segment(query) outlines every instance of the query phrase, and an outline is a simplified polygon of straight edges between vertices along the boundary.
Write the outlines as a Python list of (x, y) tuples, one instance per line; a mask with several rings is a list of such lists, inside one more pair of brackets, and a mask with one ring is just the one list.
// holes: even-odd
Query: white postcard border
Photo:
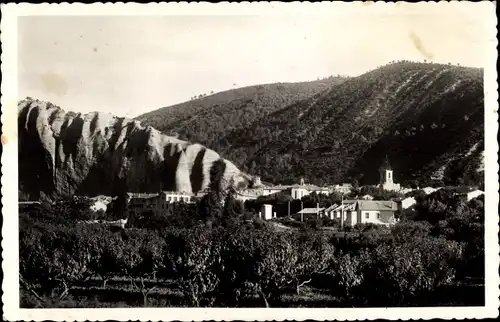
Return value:
[[(381, 308), (284, 309), (184, 308), (71, 309), (19, 309), (18, 245), (17, 188), (18, 183), (17, 142), (17, 17), (29, 15), (195, 15), (217, 14), (221, 15), (240, 14), (291, 14), (298, 13), (325, 14), (340, 7), (355, 14), (380, 11), (388, 13), (400, 10), (425, 11), (431, 6), (445, 11), (448, 2), (393, 3), (373, 2), (368, 4), (336, 2), (309, 3), (305, 2), (283, 3), (241, 3), (168, 3), (134, 4), (112, 3), (84, 4), (46, 4), (34, 5), (25, 3), (2, 5), (1, 35), (2, 47), (2, 82), (1, 86), (2, 122), (2, 140), (3, 150), (1, 158), (2, 208), (3, 223), (2, 232), (2, 267), (4, 275), (2, 299), (5, 320), (89, 320), (93, 321), (112, 320), (258, 320), (303, 320), (307, 319), (322, 320), (386, 319), (481, 318), (498, 316), (500, 279), (498, 273), (499, 256), (498, 233), (498, 163), (497, 158), (498, 102), (496, 62), (497, 52), (495, 4), (490, 2), (475, 3), (480, 6), (489, 6), (491, 14), (483, 18), (492, 24), (490, 49), (486, 58), (488, 65), (484, 68), (485, 82), (485, 210), (486, 274), (484, 307)], [(467, 3), (463, 2), (463, 10), (467, 10)]]

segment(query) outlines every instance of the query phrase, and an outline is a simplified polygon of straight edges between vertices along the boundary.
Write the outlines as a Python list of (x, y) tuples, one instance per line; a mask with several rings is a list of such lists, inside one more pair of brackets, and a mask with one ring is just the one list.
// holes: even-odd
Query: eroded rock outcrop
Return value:
[[(162, 190), (171, 190), (195, 193), (208, 187), (209, 181), (209, 172), (213, 163), (221, 158), (217, 153), (198, 144), (194, 144), (164, 135), (150, 126), (142, 126), (140, 122), (103, 113), (96, 112), (85, 114), (66, 112), (53, 104), (30, 99), (19, 101), (18, 110), (19, 179), (19, 197), (23, 200), (51, 199), (79, 194), (84, 195), (115, 195), (125, 192), (156, 192)], [(223, 178), (228, 182), (232, 181), (241, 188), (247, 185), (251, 177), (239, 171), (233, 163), (223, 159), (225, 166)]]

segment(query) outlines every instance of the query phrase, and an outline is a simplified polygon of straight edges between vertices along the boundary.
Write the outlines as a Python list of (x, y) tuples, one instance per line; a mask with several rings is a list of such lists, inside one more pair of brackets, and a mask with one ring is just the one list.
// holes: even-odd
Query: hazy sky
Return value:
[(389, 13), (367, 7), (355, 14), (339, 11), (329, 14), (322, 12), (297, 15), (197, 16), (34, 16), (18, 18), (18, 48), (19, 98), (30, 97), (51, 101), (65, 109), (79, 112), (102, 111), (129, 117), (188, 100), (194, 95), (249, 85), (265, 83), (314, 80), (318, 77), (340, 74), (356, 76), (393, 60), (402, 60), (449, 62), (469, 66), (484, 67), (486, 45), (491, 39), (491, 23), (484, 19), (485, 10), (475, 10), (475, 6), (463, 7), (450, 5), (446, 10), (398, 10)]

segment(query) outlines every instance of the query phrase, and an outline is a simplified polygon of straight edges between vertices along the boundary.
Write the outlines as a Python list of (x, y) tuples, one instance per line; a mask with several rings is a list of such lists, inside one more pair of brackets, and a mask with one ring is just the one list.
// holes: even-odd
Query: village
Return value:
[[(289, 200), (286, 212), (278, 213), (273, 204), (263, 203), (255, 215), (259, 219), (268, 221), (281, 217), (289, 218), (290, 220), (303, 222), (312, 219), (326, 218), (337, 221), (341, 227), (352, 227), (358, 224), (371, 224), (389, 226), (396, 224), (401, 218), (402, 212), (411, 213), (417, 202), (415, 196), (411, 196), (411, 191), (420, 191), (428, 195), (444, 188), (442, 187), (405, 188), (394, 181), (394, 171), (387, 158), (379, 169), (380, 177), (380, 184), (369, 187), (389, 192), (393, 192), (399, 197), (394, 197), (389, 200), (376, 200), (371, 194), (357, 195), (352, 194), (354, 187), (349, 183), (344, 183), (323, 187), (305, 183), (303, 178), (296, 185), (271, 185), (262, 183), (259, 177), (255, 177), (252, 187), (234, 191), (234, 198), (243, 204), (263, 198), (269, 198), (278, 194), (288, 196), (292, 200), (301, 200), (305, 197), (315, 194), (327, 196), (331, 194), (336, 194), (341, 196), (340, 202), (334, 203), (327, 207), (320, 207), (319, 203), (314, 207), (304, 207), (303, 201), (299, 211), (291, 211)], [(128, 217), (143, 217), (152, 213), (157, 216), (168, 213), (168, 211), (175, 211), (175, 206), (180, 203), (193, 204), (200, 200), (207, 192), (190, 193), (174, 191), (163, 191), (156, 193), (127, 193), (127, 218), (113, 221), (107, 220), (98, 220), (86, 221), (86, 223), (98, 223), (118, 226), (124, 229), (127, 223)], [(106, 213), (110, 210), (116, 197), (99, 196), (94, 198), (90, 211)], [(466, 202), (485, 193), (474, 187), (459, 187), (454, 189), (454, 195)], [(33, 202), (20, 202), (20, 207), (31, 204)]]

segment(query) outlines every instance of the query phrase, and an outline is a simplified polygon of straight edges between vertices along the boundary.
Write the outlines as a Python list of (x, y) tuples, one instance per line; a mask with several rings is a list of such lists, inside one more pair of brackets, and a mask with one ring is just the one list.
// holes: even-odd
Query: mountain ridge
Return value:
[[(258, 116), (248, 125), (233, 128), (230, 122), (223, 123), (217, 122), (218, 118), (205, 115), (203, 122), (192, 125), (201, 133), (197, 137), (208, 136), (203, 143), (230, 159), (242, 169), (262, 176), (262, 181), (296, 182), (303, 175), (317, 184), (356, 180), (368, 184), (378, 183), (378, 166), (387, 153), (396, 167), (395, 178), (406, 183), (416, 179), (429, 183), (431, 175), (446, 164), (442, 181), (447, 184), (454, 184), (460, 181), (481, 182), (481, 175), (475, 173), (479, 155), (484, 148), (483, 69), (441, 64), (402, 61), (391, 63), (356, 77), (351, 77), (288, 105)], [(175, 131), (178, 125), (171, 123), (165, 117), (163, 127)], [(466, 155), (473, 145), (479, 147), (470, 155)], [(140, 120), (147, 124), (151, 123), (146, 116)], [(213, 114), (225, 112), (214, 109)]]
[[(248, 86), (219, 92), (189, 101), (165, 107), (135, 117), (136, 120), (144, 121), (167, 134), (179, 135), (189, 140), (208, 144), (211, 137), (216, 137), (222, 133), (216, 130), (200, 132), (193, 129), (199, 122), (203, 122), (205, 116), (215, 113), (218, 117), (217, 122), (228, 124), (234, 129), (242, 128), (274, 111), (283, 108), (296, 101), (307, 98), (344, 81), (349, 78), (341, 76), (332, 76), (314, 81), (287, 83), (273, 83)], [(205, 123), (207, 131), (211, 125)]]

